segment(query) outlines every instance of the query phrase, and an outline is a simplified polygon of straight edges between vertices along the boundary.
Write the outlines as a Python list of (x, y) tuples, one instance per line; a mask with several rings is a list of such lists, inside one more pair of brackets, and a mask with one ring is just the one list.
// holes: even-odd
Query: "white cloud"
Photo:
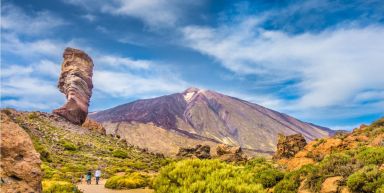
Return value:
[(287, 80), (295, 78), (301, 80), (296, 86), (296, 92), (301, 94), (298, 100), (291, 103), (291, 108), (297, 110), (304, 109), (329, 107), (351, 103), (357, 94), (366, 90), (384, 90), (384, 81), (382, 77), (384, 56), (384, 40), (381, 36), (384, 32), (384, 26), (370, 26), (363, 28), (339, 28), (314, 34), (310, 33), (295, 35), (290, 35), (280, 31), (270, 31), (260, 28), (258, 20), (253, 18), (248, 18), (236, 25), (223, 25), (217, 28), (191, 26), (181, 29), (185, 39), (184, 45), (210, 56), (228, 69), (238, 74), (255, 74), (270, 80)]
[(185, 14), (183, 10), (185, 10), (191, 7), (200, 5), (203, 2), (199, 0), (186, 2), (188, 1), (170, 0), (131, 0), (127, 1), (123, 0), (114, 0), (110, 1), (96, 0), (68, 0), (63, 2), (83, 7), (84, 8), (89, 11), (98, 11), (109, 14), (113, 15), (126, 16), (133, 17), (141, 20), (148, 25), (152, 27), (167, 27), (172, 26), (181, 20)]
[(92, 14), (88, 14), (90, 13), (83, 15), (81, 17), (89, 21), (90, 22), (94, 22), (96, 20), (96, 16)]
[(23, 57), (33, 57), (34, 60), (36, 58), (34, 57), (43, 56), (50, 56), (48, 57), (57, 56), (59, 52), (60, 53), (62, 52), (66, 45), (62, 42), (56, 41), (57, 40), (46, 39), (42, 39), (27, 41), (23, 41), (19, 38), (13, 34), (2, 34), (1, 40), (3, 49), (2, 48), (2, 52), (12, 53)]
[(43, 74), (48, 75), (48, 76), (57, 78), (60, 73), (60, 68), (61, 64), (57, 63), (54, 62), (46, 59), (42, 59), (39, 63), (33, 65), (33, 67), (35, 70), (35, 72), (40, 72), (38, 73)]
[(97, 64), (107, 65), (113, 67), (117, 67), (122, 66), (133, 69), (148, 69), (152, 64), (152, 62), (148, 60), (135, 60), (127, 57), (123, 57), (110, 55), (100, 55), (102, 56), (98, 56), (94, 59)]
[(11, 4), (6, 4), (1, 6), (2, 16), (1, 14), (2, 19), (1, 24), (1, 29), (15, 33), (21, 34), (34, 35), (38, 35), (42, 33), (49, 33), (51, 29), (61, 26), (66, 24), (66, 22), (60, 18), (56, 16), (50, 12), (46, 11), (37, 12), (32, 15), (29, 15), (19, 8)]
[(34, 73), (30, 73), (32, 74), (26, 75), (19, 74), (11, 77), (5, 78), (2, 77), (1, 89), (1, 93), (2, 97), (6, 97), (1, 101), (3, 107), (12, 107), (20, 109), (29, 110), (49, 110), (60, 107), (64, 102), (64, 97), (58, 90), (55, 86), (56, 82), (52, 81), (48, 81), (41, 78)]
[(155, 92), (157, 95), (161, 94), (178, 92), (186, 88), (186, 83), (173, 74), (164, 72), (159, 72), (151, 73), (151, 75), (147, 76), (140, 75), (127, 72), (120, 72), (104, 70), (95, 70), (93, 78), (95, 89), (105, 94), (116, 97), (127, 97), (149, 95), (153, 95)]

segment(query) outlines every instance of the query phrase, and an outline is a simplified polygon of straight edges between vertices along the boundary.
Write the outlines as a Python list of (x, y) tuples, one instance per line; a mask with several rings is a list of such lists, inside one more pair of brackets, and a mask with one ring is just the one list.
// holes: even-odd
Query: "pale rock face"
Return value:
[(67, 100), (66, 104), (62, 107), (53, 111), (53, 113), (57, 114), (65, 118), (71, 122), (75, 124), (81, 125), (85, 120), (87, 116), (89, 104), (92, 93), (93, 83), (92, 85), (93, 66), (93, 62), (91, 58), (84, 52), (80, 50), (72, 48), (66, 48), (63, 54), (64, 60), (62, 64), (60, 77), (58, 83), (58, 87), (62, 93), (66, 95)]
[(333, 176), (335, 177), (330, 177), (326, 179), (325, 180), (322, 185), (320, 192), (321, 193), (335, 193), (339, 192), (339, 186), (343, 178), (342, 176)]
[(187, 103), (190, 103), (197, 94), (205, 92), (204, 91), (204, 90), (192, 87), (184, 91), (183, 95), (184, 99)]
[(0, 170), (1, 184), (1, 192), (6, 193), (24, 192), (27, 193), (37, 193), (41, 192), (41, 188), (42, 172), (40, 166), (41, 163), (40, 156), (36, 151), (28, 134), (18, 125), (12, 121), (10, 119), (5, 113), (1, 113), (1, 127), (0, 131), (1, 137), (1, 146), (0, 150), (1, 154)]

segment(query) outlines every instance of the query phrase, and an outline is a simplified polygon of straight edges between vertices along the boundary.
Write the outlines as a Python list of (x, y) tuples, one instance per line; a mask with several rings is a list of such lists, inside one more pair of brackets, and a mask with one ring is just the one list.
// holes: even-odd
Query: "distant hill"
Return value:
[(231, 145), (240, 146), (248, 151), (271, 154), (275, 151), (278, 132), (287, 135), (297, 133), (301, 133), (308, 140), (325, 137), (334, 134), (332, 130), (309, 123), (303, 122), (290, 116), (272, 110), (237, 98), (218, 93), (214, 91), (194, 88), (190, 88), (182, 92), (150, 99), (139, 100), (102, 111), (90, 113), (89, 117), (103, 124), (106, 129), (107, 134), (117, 135), (126, 139), (128, 143), (157, 152), (168, 154), (173, 154), (177, 153), (178, 148), (184, 146), (191, 146), (197, 144), (207, 144), (211, 145), (222, 143)]

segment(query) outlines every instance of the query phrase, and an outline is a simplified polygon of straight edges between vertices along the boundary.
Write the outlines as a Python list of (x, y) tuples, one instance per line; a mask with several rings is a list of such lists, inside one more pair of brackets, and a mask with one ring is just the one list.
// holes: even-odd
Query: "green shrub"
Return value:
[(351, 156), (341, 153), (335, 153), (337, 154), (332, 154), (328, 156), (327, 156), (320, 162), (319, 167), (319, 171), (321, 175), (326, 177), (331, 176), (349, 176), (352, 172), (353, 174), (354, 167), (351, 160)]
[(379, 188), (377, 189), (375, 193), (384, 193), (384, 184)]
[(150, 182), (149, 183), (149, 178), (146, 176), (135, 172), (135, 173), (128, 174), (123, 176), (114, 176), (110, 178), (106, 181), (105, 186), (106, 188), (115, 189), (127, 189), (140, 188), (148, 186)]
[[(310, 164), (302, 167), (298, 170), (286, 173), (284, 177), (274, 188), (274, 193), (296, 193), (298, 188), (299, 188), (302, 176), (306, 176), (316, 171), (316, 167)], [(311, 186), (309, 183), (307, 186)]]
[(112, 153), (113, 156), (118, 158), (122, 158), (123, 159), (128, 158), (128, 153), (126, 151), (118, 149), (119, 150), (114, 150)]
[(262, 184), (264, 188), (269, 188), (274, 186), (282, 179), (283, 179), (284, 175), (283, 173), (274, 167), (270, 164), (266, 162), (267, 161), (263, 158), (255, 158), (257, 159), (250, 160), (246, 165), (246, 169), (249, 169), (253, 174), (253, 178), (255, 178), (255, 182), (258, 183)]
[(68, 182), (63, 181), (59, 181), (43, 180), (42, 185), (43, 193), (66, 193), (70, 192), (77, 193), (82, 193), (75, 185)]
[(274, 187), (274, 193), (296, 193), (298, 188), (300, 185), (300, 171), (294, 171), (285, 175), (283, 179)]
[(382, 118), (381, 118), (370, 125), (370, 127), (384, 127), (384, 117)]
[(29, 114), (28, 117), (30, 119), (37, 119), (39, 117), (38, 113), (34, 112), (33, 112)]
[(70, 151), (74, 151), (78, 150), (78, 146), (77, 146), (71, 142), (67, 140), (64, 140), (60, 141), (61, 146), (65, 148), (63, 149)]
[(384, 147), (368, 147), (362, 151), (358, 153), (356, 157), (358, 161), (364, 165), (374, 164), (377, 165), (384, 164)]
[(384, 185), (384, 173), (378, 169), (378, 166), (374, 165), (368, 165), (370, 166), (366, 166), (348, 177), (347, 181), (347, 185), (352, 192), (367, 193), (373, 193)]
[(184, 193), (200, 192), (221, 193), (249, 193), (247, 192), (261, 193), (265, 192), (262, 185), (257, 180), (255, 173), (253, 173), (251, 169), (243, 166), (237, 166), (216, 160), (208, 160), (191, 159), (187, 160), (183, 160), (178, 162), (174, 162), (162, 168), (159, 175), (155, 178), (153, 186), (157, 193), (179, 192)]

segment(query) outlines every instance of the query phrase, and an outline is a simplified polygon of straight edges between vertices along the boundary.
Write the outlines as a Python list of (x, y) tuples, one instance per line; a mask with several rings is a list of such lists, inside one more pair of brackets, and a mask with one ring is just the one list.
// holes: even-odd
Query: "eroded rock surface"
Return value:
[(219, 159), (224, 160), (222, 161), (233, 162), (243, 161), (247, 160), (247, 158), (243, 152), (240, 146), (232, 146), (225, 144), (218, 144), (216, 148), (216, 153)]
[(66, 48), (63, 54), (64, 60), (62, 64), (60, 77), (58, 83), (58, 87), (62, 93), (66, 94), (67, 101), (64, 106), (60, 108), (53, 111), (53, 113), (57, 114), (65, 118), (74, 124), (81, 125), (86, 119), (88, 112), (89, 103), (92, 93), (93, 83), (92, 85), (93, 66), (93, 62), (91, 58), (84, 52), (80, 50), (72, 48)]
[(106, 131), (104, 127), (99, 123), (91, 119), (88, 118), (87, 117), (85, 121), (82, 125), (82, 127), (84, 127), (92, 131), (95, 131), (103, 135), (106, 135)]
[(1, 113), (1, 161), (0, 166), (1, 188), (1, 192), (6, 193), (34, 193), (41, 192), (41, 186), (42, 174), (40, 166), (41, 163), (40, 156), (36, 151), (28, 134), (8, 117), (5, 113)]
[(279, 134), (278, 137), (277, 150), (275, 156), (274, 154), (274, 159), (290, 158), (292, 157), (298, 152), (303, 149), (306, 145), (307, 144), (305, 139), (301, 134), (297, 134), (286, 136)]
[(194, 147), (188, 147), (180, 148), (178, 153), (177, 156), (182, 157), (197, 158), (202, 159), (206, 159), (211, 158), (210, 151), (210, 146), (206, 145), (197, 145)]

